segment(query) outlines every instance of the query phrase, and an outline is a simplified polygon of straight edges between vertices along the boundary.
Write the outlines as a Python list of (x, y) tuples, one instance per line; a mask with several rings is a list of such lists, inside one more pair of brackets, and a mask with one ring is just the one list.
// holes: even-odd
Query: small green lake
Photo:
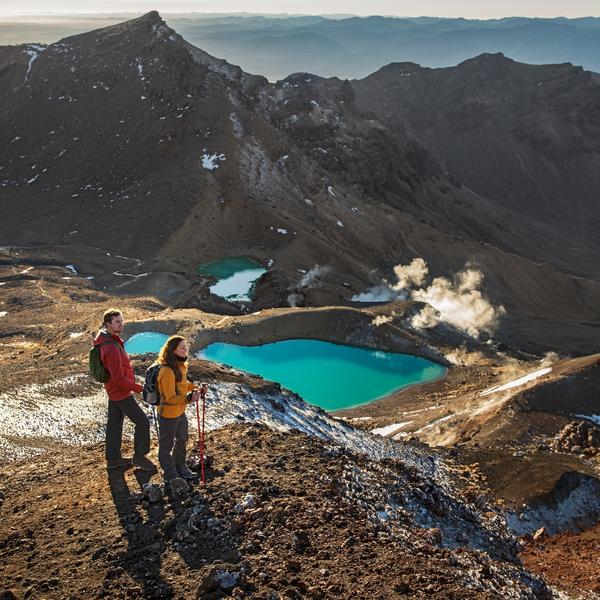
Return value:
[(125, 349), (128, 354), (135, 354), (156, 353), (156, 355), (167, 340), (169, 336), (165, 334), (154, 332), (141, 332), (136, 334), (135, 334), (125, 342)]
[(294, 339), (257, 346), (249, 347), (223, 343), (213, 343), (198, 353), (198, 357), (224, 364), (277, 382), (300, 395), (308, 402), (329, 411), (341, 410), (370, 402), (413, 384), (431, 381), (444, 375), (446, 371), (444, 367), (422, 358), (409, 355), (376, 351), (363, 348), (358, 348), (314, 340)]
[(201, 274), (215, 277), (218, 281), (210, 287), (211, 293), (231, 301), (251, 301), (254, 283), (267, 271), (261, 264), (246, 257), (225, 257), (215, 261), (199, 266), (197, 270)]

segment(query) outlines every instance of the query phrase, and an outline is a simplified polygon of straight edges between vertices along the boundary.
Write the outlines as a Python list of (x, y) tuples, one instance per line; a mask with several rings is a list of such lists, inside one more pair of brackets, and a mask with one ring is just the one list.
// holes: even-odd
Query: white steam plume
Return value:
[(330, 267), (326, 266), (323, 267), (316, 265), (305, 274), (303, 276), (295, 287), (291, 286), (288, 291), (292, 292), (288, 296), (287, 300), (290, 307), (296, 307), (303, 303), (304, 297), (300, 290), (310, 287), (317, 287), (319, 283), (318, 279), (330, 271)]
[(377, 315), (372, 321), (371, 324), (374, 326), (378, 327), (385, 324), (390, 323), (394, 320), (394, 316)]
[(540, 366), (545, 367), (551, 366), (552, 365), (560, 360), (560, 356), (555, 352), (551, 351), (551, 352), (546, 353), (540, 362)]
[[(483, 279), (483, 274), (473, 269), (467, 269), (458, 273), (452, 281), (444, 277), (435, 278), (429, 287), (411, 291), (411, 298), (429, 304), (420, 313), (413, 318), (412, 326), (424, 328), (430, 327), (440, 321), (444, 321), (466, 332), (473, 337), (478, 337), (482, 332), (491, 333), (496, 329), (499, 317), (507, 311), (502, 307), (494, 307), (482, 294), (479, 287)], [(433, 307), (437, 312), (437, 316), (428, 308)]]
[(295, 292), (288, 294), (287, 300), (290, 307), (297, 307), (302, 303), (304, 299), (303, 295), (300, 294), (296, 292)]
[(398, 292), (394, 291), (388, 284), (381, 284), (371, 288), (367, 291), (353, 296), (350, 301), (359, 302), (389, 302), (398, 298)]
[(421, 258), (415, 258), (408, 266), (398, 265), (394, 267), (394, 272), (397, 278), (397, 283), (392, 285), (385, 279), (382, 283), (371, 288), (367, 291), (353, 296), (351, 300), (357, 302), (386, 302), (399, 299), (407, 300), (407, 296), (408, 290), (423, 283), (428, 274), (428, 270), (426, 262)]
[(398, 281), (391, 286), (387, 280), (365, 292), (352, 297), (352, 301), (367, 302), (384, 302), (399, 299), (420, 301), (427, 304), (411, 321), (411, 325), (418, 329), (430, 328), (441, 322), (448, 323), (474, 337), (479, 337), (483, 332), (490, 334), (497, 328), (498, 320), (506, 311), (502, 306), (495, 307), (483, 296), (479, 288), (483, 280), (483, 274), (476, 269), (466, 268), (458, 273), (451, 279), (444, 277), (435, 278), (429, 285), (425, 284), (429, 274), (427, 263), (421, 258), (417, 258), (407, 265), (398, 265), (393, 269)]
[(413, 288), (422, 285), (428, 274), (428, 269), (427, 264), (423, 258), (415, 258), (408, 266), (398, 265), (394, 267), (394, 272), (398, 280), (396, 284), (392, 286), (392, 289), (399, 292)]
[(313, 286), (316, 282), (318, 278), (326, 274), (330, 271), (330, 267), (327, 266), (323, 267), (316, 265), (308, 271), (300, 280), (297, 287), (300, 288)]

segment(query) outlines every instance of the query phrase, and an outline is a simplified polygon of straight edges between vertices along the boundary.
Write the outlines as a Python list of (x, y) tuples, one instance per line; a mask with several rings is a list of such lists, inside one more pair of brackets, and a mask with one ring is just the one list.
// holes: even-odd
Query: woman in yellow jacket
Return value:
[(161, 365), (157, 379), (157, 383), (160, 399), (158, 410), (160, 430), (158, 458), (164, 474), (164, 478), (167, 482), (179, 477), (186, 479), (192, 479), (197, 476), (186, 466), (186, 445), (188, 438), (188, 423), (185, 411), (188, 403), (197, 401), (199, 397), (199, 389), (192, 383), (187, 381), (188, 361), (188, 347), (185, 338), (176, 335), (170, 337), (161, 349), (157, 361)]

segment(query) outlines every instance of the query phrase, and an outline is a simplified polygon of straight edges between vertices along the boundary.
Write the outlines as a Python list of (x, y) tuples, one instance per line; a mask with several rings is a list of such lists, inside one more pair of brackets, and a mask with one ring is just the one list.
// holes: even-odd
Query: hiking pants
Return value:
[(161, 467), (163, 470), (165, 481), (169, 481), (174, 478), (179, 477), (178, 468), (185, 466), (186, 460), (186, 445), (188, 438), (188, 421), (184, 412), (180, 417), (173, 418), (159, 417), (159, 449), (158, 456)]
[(134, 439), (134, 456), (144, 456), (149, 452), (150, 446), (150, 426), (149, 421), (146, 415), (138, 404), (132, 395), (127, 398), (119, 401), (108, 400), (108, 415), (106, 429), (106, 457), (107, 461), (111, 461), (118, 460), (121, 456), (121, 447), (123, 422), (125, 415), (135, 424)]

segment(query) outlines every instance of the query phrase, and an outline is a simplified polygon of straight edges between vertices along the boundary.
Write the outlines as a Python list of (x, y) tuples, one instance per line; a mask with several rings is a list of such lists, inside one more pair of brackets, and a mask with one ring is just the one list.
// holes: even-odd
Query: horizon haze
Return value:
[(289, 0), (284, 3), (267, 0), (255, 0), (250, 8), (245, 0), (227, 0), (221, 4), (222, 10), (215, 11), (213, 3), (190, 0), (179, 0), (167, 3), (150, 3), (140, 0), (107, 0), (103, 2), (67, 0), (50, 3), (46, 0), (30, 0), (24, 9), (23, 3), (12, 0), (3, 0), (0, 4), (0, 17), (23, 15), (71, 15), (145, 13), (151, 10), (172, 14), (179, 13), (201, 13), (224, 14), (230, 13), (304, 15), (330, 15), (337, 14), (363, 16), (375, 15), (405, 17), (429, 16), (447, 18), (490, 19), (517, 16), (546, 18), (563, 17), (570, 18), (600, 16), (598, 3), (593, 0), (574, 0), (568, 3), (558, 0), (520, 2), (516, 0), (509, 0), (499, 5), (492, 5), (484, 8), (481, 3), (470, 0), (459, 0), (451, 5), (441, 0), (428, 0), (418, 4), (418, 12), (412, 2), (393, 2), (389, 0), (379, 0), (369, 3), (367, 11), (359, 0), (330, 0), (325, 6), (316, 0)]

